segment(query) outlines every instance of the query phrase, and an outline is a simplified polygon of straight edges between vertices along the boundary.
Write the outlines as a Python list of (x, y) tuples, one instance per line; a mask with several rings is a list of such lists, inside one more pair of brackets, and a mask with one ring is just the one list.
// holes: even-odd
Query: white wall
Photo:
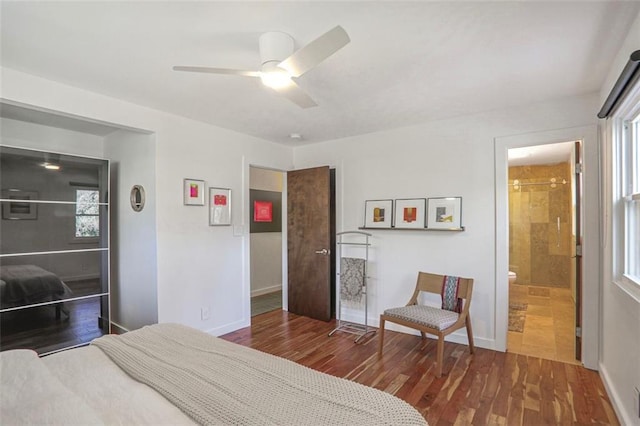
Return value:
[(0, 118), (0, 134), (2, 138), (2, 144), (24, 148), (54, 152), (65, 153), (98, 158), (103, 158), (103, 137), (69, 130), (16, 120), (4, 118)]
[[(248, 166), (252, 164), (283, 170), (292, 169), (292, 149), (267, 141), (58, 83), (2, 67), (2, 84), (0, 88), (0, 98), (25, 106), (33, 106), (124, 127), (144, 130), (155, 135), (156, 149), (156, 205), (158, 322), (177, 322), (216, 334), (222, 334), (250, 324), (248, 229)], [(208, 227), (208, 207), (183, 206), (183, 178), (205, 179), (207, 186), (227, 187), (232, 189), (232, 226)], [(210, 308), (210, 318), (201, 320), (201, 308)]]
[[(638, 397), (633, 387), (640, 389), (640, 290), (634, 293), (614, 282), (614, 269), (621, 253), (617, 249), (617, 242), (614, 235), (613, 206), (615, 201), (613, 193), (615, 169), (610, 124), (602, 119), (603, 163), (603, 264), (601, 308), (603, 312), (602, 323), (602, 335), (600, 372), (604, 382), (622, 424), (633, 425), (640, 425)], [(638, 15), (610, 70), (607, 78), (602, 88), (599, 107), (603, 103), (628, 60), (631, 53), (640, 48), (640, 15)]]
[[(496, 137), (578, 126), (595, 123), (596, 95), (588, 95), (518, 108), (490, 112), (296, 148), (294, 152), (294, 165), (298, 168), (327, 164), (337, 167), (337, 231), (355, 230), (364, 223), (364, 200), (449, 196), (462, 196), (462, 223), (466, 228), (465, 232), (373, 231), (371, 272), (372, 300), (369, 306), (371, 323), (377, 324), (379, 314), (386, 308), (405, 304), (414, 288), (417, 271), (426, 271), (475, 278), (475, 283), (471, 313), (476, 341), (481, 347), (501, 349), (500, 336), (502, 324), (496, 324), (496, 306), (506, 305), (508, 294), (496, 292), (496, 233), (494, 141)], [(452, 335), (452, 340), (466, 343), (466, 335), (462, 332)]]
[[(282, 232), (250, 233), (250, 255), (251, 295), (256, 296), (282, 290)], [(278, 192), (283, 192), (283, 179), (282, 172), (278, 171), (251, 167), (250, 172), (250, 189)]]
[[(157, 285), (156, 222), (156, 196), (155, 143), (153, 135), (131, 132), (122, 130), (107, 135), (104, 140), (104, 155), (111, 160), (111, 265), (111, 318), (116, 325), (127, 330), (131, 330), (158, 322)], [(141, 185), (145, 188), (146, 202), (144, 209), (140, 212), (135, 212), (130, 205), (130, 191), (133, 185)]]

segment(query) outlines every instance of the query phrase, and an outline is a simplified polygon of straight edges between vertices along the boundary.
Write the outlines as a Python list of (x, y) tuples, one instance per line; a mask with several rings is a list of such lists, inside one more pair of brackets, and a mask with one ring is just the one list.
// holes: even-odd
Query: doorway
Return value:
[(280, 171), (250, 166), (249, 186), (250, 246), (250, 273), (251, 317), (283, 308), (283, 279), (282, 268), (283, 260), (282, 255), (283, 249), (282, 214), (284, 173)]
[(580, 323), (580, 304), (581, 284), (579, 254), (576, 250), (581, 241), (580, 233), (581, 195), (579, 174), (576, 176), (576, 164), (580, 163), (580, 142), (567, 142), (508, 149), (508, 213), (509, 235), (508, 247), (509, 283), (509, 317), (507, 343), (507, 350), (511, 352), (569, 363), (579, 363), (581, 345), (576, 333)]

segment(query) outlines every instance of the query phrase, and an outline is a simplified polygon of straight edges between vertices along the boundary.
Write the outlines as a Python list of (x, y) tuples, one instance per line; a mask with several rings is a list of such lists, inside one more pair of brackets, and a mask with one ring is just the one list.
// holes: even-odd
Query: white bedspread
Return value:
[(82, 397), (69, 390), (40, 360), (36, 352), (29, 350), (15, 350), (1, 353), (0, 362), (0, 375), (2, 379), (0, 385), (0, 424), (5, 425), (46, 424), (64, 423), (71, 424), (102, 424), (100, 417), (83, 401)]
[(89, 346), (74, 349), (41, 358), (32, 350), (15, 350), (0, 352), (0, 425), (167, 425), (195, 425), (192, 420), (153, 389), (132, 379), (118, 367), (98, 348)]
[[(287, 360), (219, 339), (186, 327), (166, 324), (148, 327), (120, 336), (106, 336), (97, 340), (97, 345), (74, 349), (41, 358), (33, 351), (17, 350), (0, 352), (0, 425), (82, 425), (105, 424), (134, 425), (191, 425), (196, 421), (203, 424), (356, 425), (427, 425), (425, 421), (415, 409), (401, 400), (381, 391), (315, 371)], [(97, 346), (114, 348), (120, 364), (129, 364), (128, 375)], [(143, 370), (153, 371), (152, 378), (137, 377), (148, 384), (133, 380)], [(169, 383), (164, 389), (156, 388), (159, 382)], [(131, 358), (133, 351), (145, 354)]]

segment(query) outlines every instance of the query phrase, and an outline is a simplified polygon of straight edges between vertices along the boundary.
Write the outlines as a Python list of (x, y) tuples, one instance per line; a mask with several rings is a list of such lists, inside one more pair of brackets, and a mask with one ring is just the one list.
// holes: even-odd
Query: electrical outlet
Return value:
[(202, 307), (201, 310), (201, 320), (209, 320), (210, 318), (210, 309), (207, 305), (207, 307)]

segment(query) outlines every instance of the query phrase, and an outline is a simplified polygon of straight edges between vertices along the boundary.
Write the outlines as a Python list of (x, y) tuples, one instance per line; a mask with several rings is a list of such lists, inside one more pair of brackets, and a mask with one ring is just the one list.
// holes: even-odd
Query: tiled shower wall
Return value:
[[(569, 162), (551, 165), (521, 166), (509, 167), (509, 260), (510, 270), (516, 272), (518, 284), (540, 285), (571, 288), (572, 270), (572, 240), (574, 242), (572, 216), (572, 190), (570, 166)], [(537, 185), (525, 185), (532, 183), (540, 183), (549, 182), (554, 177), (556, 181), (555, 187), (549, 184)], [(513, 180), (518, 180), (524, 186), (514, 187)], [(567, 184), (562, 184), (564, 178)], [(560, 225), (558, 231), (558, 217)]]

